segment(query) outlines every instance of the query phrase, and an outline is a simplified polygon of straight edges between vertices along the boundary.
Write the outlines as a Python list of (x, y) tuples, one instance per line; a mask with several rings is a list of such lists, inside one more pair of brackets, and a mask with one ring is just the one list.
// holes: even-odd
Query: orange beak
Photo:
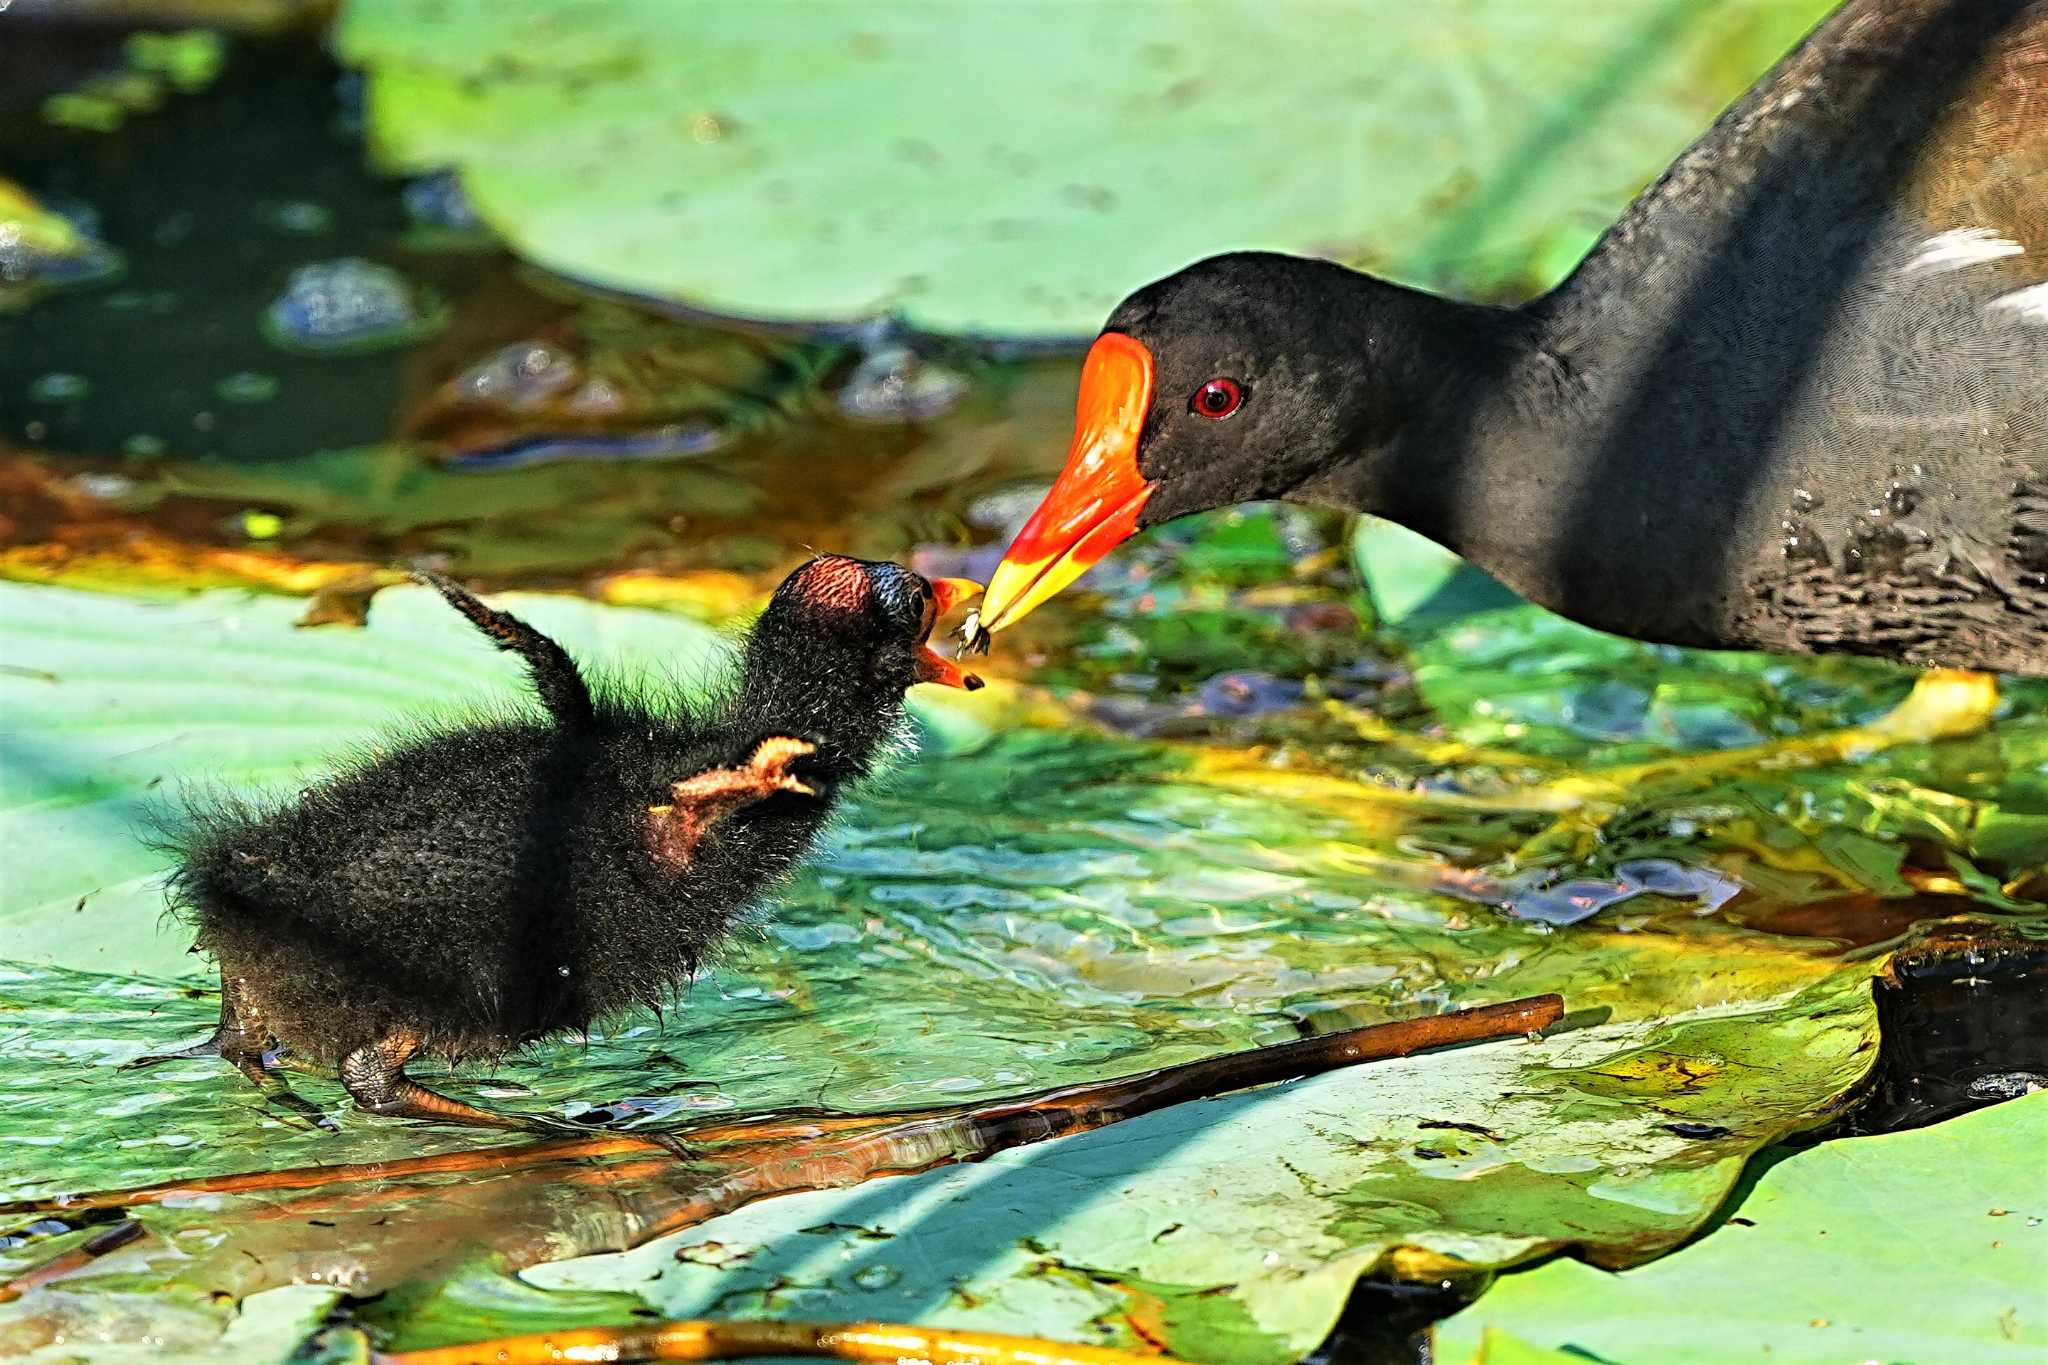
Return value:
[(984, 587), (975, 581), (963, 578), (939, 578), (928, 580), (933, 594), (935, 607), (935, 619), (942, 618), (958, 605), (982, 593)]
[[(972, 691), (984, 686), (982, 679), (962, 669), (957, 662), (939, 655), (927, 643), (919, 643), (916, 659), (916, 675), (919, 682), (931, 682)], [(940, 578), (929, 580), (934, 602), (933, 621), (940, 619), (962, 602), (969, 600), (983, 591), (982, 586), (972, 580), (961, 578)]]
[(982, 632), (999, 631), (1013, 624), (1091, 568), (1137, 529), (1137, 520), (1154, 487), (1138, 473), (1138, 443), (1153, 391), (1153, 359), (1147, 347), (1129, 336), (1107, 332), (1096, 341), (1085, 362), (1079, 389), (1075, 432), (1066, 465), (1051, 490), (1015, 538), (991, 579), (979, 620)]

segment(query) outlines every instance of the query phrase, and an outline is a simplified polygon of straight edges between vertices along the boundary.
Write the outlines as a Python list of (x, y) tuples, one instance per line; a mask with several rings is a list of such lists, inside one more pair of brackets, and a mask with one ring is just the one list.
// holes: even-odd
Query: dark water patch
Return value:
[(0, 70), (7, 78), (0, 81), (0, 130), (0, 137), (16, 138), (22, 125), (39, 125), (38, 111), (45, 99), (120, 66), (126, 28), (110, 24), (29, 22), (17, 12), (6, 17), (6, 42), (0, 53)]
[(1882, 1042), (1869, 1097), (1847, 1118), (1845, 1133), (1860, 1135), (1915, 1129), (2048, 1087), (2048, 926), (2024, 923), (2016, 926), (1942, 926), (1898, 952), (1875, 987)]
[(1430, 1329), (1434, 1323), (1458, 1311), (1476, 1299), (1487, 1277), (1464, 1279), (1438, 1279), (1414, 1283), (1384, 1279), (1363, 1279), (1357, 1283), (1338, 1321), (1327, 1338), (1303, 1360), (1302, 1365), (1429, 1365), (1431, 1358)]
[[(67, 293), (0, 323), (0, 385), (13, 389), (53, 371), (97, 379), (91, 400), (25, 410), (15, 402), (0, 403), (0, 435), (54, 450), (112, 452), (143, 435), (169, 451), (261, 462), (377, 439), (389, 431), (406, 389), (405, 363), (391, 356), (315, 357), (285, 355), (265, 339), (261, 320), (294, 271), (325, 258), (361, 254), (451, 298), (462, 298), (507, 269), (495, 256), (415, 255), (396, 250), (407, 223), (397, 185), (374, 178), (334, 123), (336, 70), (309, 40), (231, 41), (226, 71), (209, 93), (173, 100), (105, 135), (53, 128), (30, 116), (0, 126), (0, 159), (31, 193), (91, 206), (108, 244), (126, 255), (130, 269), (112, 287)], [(13, 83), (41, 51), (83, 46), (73, 65), (84, 66), (105, 46), (97, 30), (29, 28), (22, 48), (13, 32), (0, 59), (0, 87)], [(244, 371), (274, 374), (286, 401), (267, 407), (225, 407), (215, 395), (221, 380)]]
[(1863, 948), (1893, 940), (1909, 932), (1915, 924), (1954, 915), (1969, 905), (1950, 896), (1927, 896), (1888, 897), (1864, 891), (1808, 902), (1788, 902), (1759, 897), (1743, 897), (1728, 909), (1729, 919), (1756, 932), (1787, 937), (1827, 940), (1846, 948)]
[[(443, 181), (401, 182), (374, 175), (344, 112), (345, 76), (308, 40), (230, 42), (226, 72), (209, 92), (171, 102), (107, 135), (51, 128), (30, 117), (0, 128), (0, 160), (26, 188), (53, 203), (81, 205), (131, 267), (115, 285), (54, 298), (0, 325), (0, 435), (46, 450), (85, 454), (124, 451), (264, 464), (411, 435), (448, 403), (438, 390), (508, 344), (544, 337), (578, 308), (579, 295), (541, 280), (480, 234), (457, 232)], [(91, 399), (23, 409), (4, 392), (54, 372), (93, 380)], [(240, 406), (221, 389), (247, 373), (267, 379), (266, 406)], [(14, 79), (24, 49), (0, 48), (0, 87)], [(331, 288), (334, 262), (349, 262), (355, 288)], [(439, 217), (423, 229), (421, 204), (430, 199)], [(357, 323), (379, 322), (369, 346)], [(693, 329), (664, 324), (670, 340)], [(719, 383), (698, 364), (693, 377)]]

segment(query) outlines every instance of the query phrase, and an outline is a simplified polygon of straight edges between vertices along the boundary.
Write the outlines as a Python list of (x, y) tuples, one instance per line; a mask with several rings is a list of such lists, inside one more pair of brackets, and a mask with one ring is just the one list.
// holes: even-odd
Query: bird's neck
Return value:
[(817, 743), (818, 751), (806, 766), (837, 783), (863, 777), (901, 727), (906, 679), (894, 683), (876, 675), (863, 652), (842, 652), (816, 639), (767, 624), (759, 625), (745, 652), (731, 711), (737, 721), (765, 733), (785, 734)]
[[(2019, 50), (2040, 12), (2039, 0), (1852, 0), (1744, 98), (1614, 225), (1565, 284), (1522, 310), (1457, 318), (1447, 304), (1414, 333), (1449, 377), (1388, 460), (1359, 462), (1351, 504), (1383, 513), (1446, 544), (1531, 599), (1583, 623), (1651, 641), (1723, 647), (1755, 645), (1756, 574), (1781, 567), (1805, 481), (1849, 455), (1815, 447), (1834, 420), (1827, 407), (1856, 401), (1826, 387), (1831, 341), (1851, 317), (1868, 329), (1874, 290), (1899, 288), (1878, 264), (1893, 231), (1917, 232), (1933, 185), (1979, 173), (1975, 160), (1946, 165), (1943, 151), (1981, 135), (1968, 129), (1943, 133), (1991, 87), (1985, 55)], [(1916, 345), (1901, 331), (1886, 347)]]
[(1568, 438), (1575, 401), (1569, 367), (1546, 347), (1541, 317), (1533, 311), (1487, 307), (1408, 290), (1405, 295), (1400, 375), (1387, 377), (1413, 399), (1391, 441), (1343, 459), (1293, 493), (1297, 500), (1337, 505), (1381, 515), (1442, 544), (1540, 604), (1560, 607), (1563, 589), (1555, 520), (1547, 511), (1566, 495), (1573, 472)]

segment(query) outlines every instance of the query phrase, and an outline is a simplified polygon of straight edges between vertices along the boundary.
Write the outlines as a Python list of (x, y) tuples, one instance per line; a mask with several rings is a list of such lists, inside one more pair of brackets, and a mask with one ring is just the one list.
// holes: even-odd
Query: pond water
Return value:
[[(0, 51), (0, 173), (120, 257), (118, 273), (62, 283), (0, 314), (0, 857), (0, 1223), (0, 1284), (78, 1243), (127, 1208), (149, 1235), (0, 1310), (0, 1349), (207, 1356), (227, 1329), (278, 1359), (324, 1314), (388, 1347), (682, 1310), (809, 1317), (957, 1314), (992, 1327), (1183, 1350), (1193, 1359), (1288, 1359), (1327, 1334), (1358, 1274), (1375, 1275), (1318, 1359), (1412, 1359), (1423, 1327), (1477, 1289), (1471, 1275), (1564, 1246), (1623, 1265), (1680, 1242), (1714, 1215), (1754, 1154), (1805, 1134), (1904, 1128), (2026, 1092), (2048, 1031), (1983, 1023), (2042, 1014), (2048, 750), (2039, 683), (2009, 682), (1997, 720), (1969, 737), (1772, 760), (1764, 748), (1877, 720), (1913, 679), (1878, 663), (1691, 653), (1602, 637), (1510, 600), (1469, 573), (1361, 582), (1368, 538), (1325, 511), (1265, 507), (1184, 522), (1133, 545), (998, 644), (987, 695), (918, 701), (918, 755), (858, 802), (813, 867), (667, 1019), (642, 1018), (454, 1082), (517, 1108), (670, 1125), (813, 1109), (887, 1115), (992, 1100), (1413, 1014), (1555, 990), (1585, 1019), (1540, 1062), (1425, 1059), (1300, 1100), (1219, 1103), (1210, 1128), (1159, 1114), (1120, 1158), (1115, 1127), (1000, 1171), (1043, 1202), (979, 1245), (944, 1222), (947, 1199), (985, 1215), (1004, 1198), (937, 1173), (829, 1195), (844, 1202), (692, 1236), (705, 1176), (593, 1160), (548, 1181), (421, 1174), (287, 1199), (228, 1194), (125, 1201), (118, 1191), (208, 1176), (457, 1154), (475, 1137), (345, 1116), (339, 1134), (311, 1128), (209, 1060), (129, 1072), (118, 1063), (203, 1034), (218, 1007), (205, 967), (161, 914), (160, 857), (135, 838), (141, 816), (190, 779), (282, 788), (404, 717), (511, 695), (513, 682), (392, 566), (429, 561), (515, 600), (539, 625), (630, 677), (715, 668), (720, 632), (814, 548), (982, 578), (1064, 455), (1076, 356), (1008, 353), (888, 329), (748, 330), (546, 275), (498, 248), (448, 181), (387, 182), (364, 170), (359, 90), (307, 40), (230, 40), (221, 74), (101, 133), (51, 125), (36, 100), (133, 59), (106, 30), (79, 26)], [(1174, 1251), (1184, 1221), (1103, 1190), (1196, 1189), (1218, 1147), (1298, 1159), (1300, 1180), (1217, 1214), (1261, 1231)], [(913, 1234), (952, 1237), (945, 1266), (861, 1249)], [(316, 1292), (239, 1320), (232, 1301), (297, 1283)], [(1873, 997), (1867, 981), (1903, 943), (1911, 966)], [(302, 1094), (344, 1116), (339, 1088), (305, 1079)], [(635, 1262), (598, 1256), (660, 1231)]]

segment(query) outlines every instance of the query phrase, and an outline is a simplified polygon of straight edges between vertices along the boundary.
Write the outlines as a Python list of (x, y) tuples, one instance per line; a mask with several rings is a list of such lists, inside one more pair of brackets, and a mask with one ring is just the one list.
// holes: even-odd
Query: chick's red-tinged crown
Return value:
[(855, 613), (866, 609), (874, 590), (868, 574), (860, 562), (843, 556), (824, 556), (801, 569), (793, 586), (796, 595), (808, 604), (836, 612)]

